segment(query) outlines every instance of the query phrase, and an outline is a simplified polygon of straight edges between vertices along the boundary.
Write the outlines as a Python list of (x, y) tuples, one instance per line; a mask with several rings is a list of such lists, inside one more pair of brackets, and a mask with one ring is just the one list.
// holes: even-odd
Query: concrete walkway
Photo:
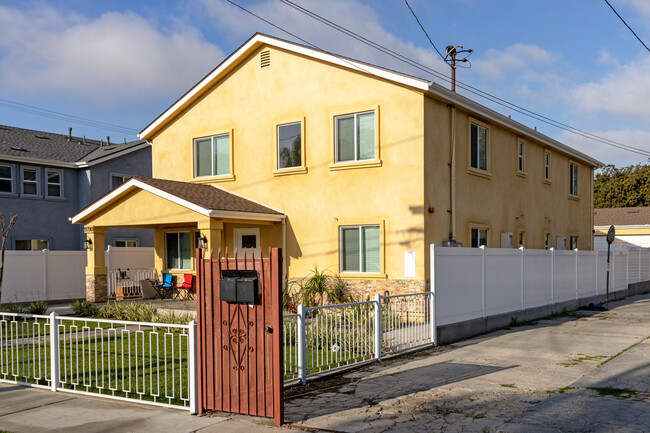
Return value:
[(12, 432), (162, 432), (179, 433), (283, 431), (313, 428), (317, 431), (370, 432), (508, 432), (512, 433), (601, 432), (650, 432), (650, 295), (643, 295), (612, 303), (608, 312), (584, 312), (499, 331), (481, 337), (368, 366), (340, 376), (319, 381), (287, 391), (286, 416), (289, 425), (281, 429), (273, 428), (270, 420), (245, 416), (219, 415), (200, 417), (179, 411), (0, 384), (0, 429)]
[(328, 384), (327, 389), (306, 390), (302, 396), (288, 400), (286, 404), (287, 420), (295, 425), (348, 432), (541, 432), (650, 432), (650, 296), (645, 295), (610, 304), (610, 312), (579, 312), (572, 316), (540, 321), (533, 326), (523, 326), (496, 332), (410, 357), (372, 365), (342, 376), (337, 384)]

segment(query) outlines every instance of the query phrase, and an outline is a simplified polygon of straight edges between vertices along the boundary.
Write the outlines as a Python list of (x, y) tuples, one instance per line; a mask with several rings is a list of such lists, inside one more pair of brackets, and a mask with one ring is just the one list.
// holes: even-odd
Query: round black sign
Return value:
[(613, 225), (611, 225), (608, 231), (607, 238), (607, 242), (608, 244), (612, 244), (614, 242), (615, 238), (615, 229)]

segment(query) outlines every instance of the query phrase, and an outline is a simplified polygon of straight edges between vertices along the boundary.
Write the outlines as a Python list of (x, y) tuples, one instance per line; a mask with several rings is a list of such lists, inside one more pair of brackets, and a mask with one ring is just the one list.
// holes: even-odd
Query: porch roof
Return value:
[(135, 176), (126, 182), (89, 205), (70, 218), (72, 223), (85, 223), (95, 214), (111, 207), (115, 202), (136, 190), (142, 190), (208, 217), (273, 221), (281, 221), (284, 217), (284, 213), (279, 210), (212, 185)]

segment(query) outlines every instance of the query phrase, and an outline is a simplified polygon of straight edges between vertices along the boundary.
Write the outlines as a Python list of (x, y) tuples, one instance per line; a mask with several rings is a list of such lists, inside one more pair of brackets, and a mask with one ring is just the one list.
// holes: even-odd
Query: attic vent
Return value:
[(44, 140), (48, 140), (51, 138), (43, 136), (35, 135), (35, 138), (44, 139)]
[(28, 152), (28, 150), (24, 148), (22, 148), (11, 146), (10, 148), (13, 150), (17, 151)]
[(260, 64), (261, 68), (267, 67), (270, 66), (270, 53), (268, 50), (260, 53)]

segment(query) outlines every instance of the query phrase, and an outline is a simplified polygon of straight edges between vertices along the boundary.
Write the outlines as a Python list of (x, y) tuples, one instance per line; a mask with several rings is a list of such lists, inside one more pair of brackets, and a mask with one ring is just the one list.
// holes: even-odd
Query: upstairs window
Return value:
[(40, 191), (39, 184), (39, 170), (36, 168), (22, 167), (22, 186), (21, 195), (28, 196), (38, 196)]
[(518, 140), (518, 148), (517, 157), (518, 171), (523, 173), (524, 169), (524, 152), (525, 144), (523, 140)]
[(137, 240), (127, 239), (117, 239), (114, 241), (115, 247), (137, 247), (138, 243), (138, 241)]
[(48, 249), (48, 239), (15, 239), (15, 250), (32, 251), (40, 251), (44, 249)]
[(369, 160), (375, 159), (375, 112), (373, 111), (338, 116), (335, 117), (335, 162), (343, 162)]
[(475, 123), (470, 123), (470, 167), (484, 171), (488, 171), (488, 129)]
[(222, 134), (210, 137), (197, 139), (194, 141), (195, 163), (195, 177), (219, 176), (230, 174), (230, 134)]
[(131, 176), (121, 175), (115, 174), (111, 174), (111, 189), (115, 189), (128, 180)]
[(301, 122), (296, 122), (277, 126), (277, 133), (278, 169), (292, 168), (302, 166), (302, 129)]
[(471, 228), (471, 248), (477, 248), (483, 246), (487, 247), (488, 232), (488, 228)]
[(551, 236), (550, 233), (546, 232), (544, 234), (544, 245), (546, 250), (550, 249), (551, 247), (551, 239), (550, 241)]
[(578, 165), (574, 164), (575, 163), (570, 163), (570, 177), (569, 181), (570, 189), (569, 193), (573, 196), (577, 196), (578, 194)]
[(63, 198), (63, 172), (60, 170), (51, 169), (47, 169), (46, 172), (46, 197), (51, 198)]
[(545, 151), (544, 154), (544, 166), (545, 180), (550, 180), (550, 159), (551, 155), (549, 151)]
[(340, 228), (340, 255), (341, 259), (340, 266), (341, 272), (368, 273), (379, 273), (381, 268), (380, 263), (380, 225), (363, 225), (361, 226), (345, 226)]
[(570, 241), (569, 246), (570, 244), (570, 250), (573, 250), (578, 248), (578, 236), (570, 236)]
[(10, 165), (0, 165), (0, 194), (13, 194), (13, 167)]

